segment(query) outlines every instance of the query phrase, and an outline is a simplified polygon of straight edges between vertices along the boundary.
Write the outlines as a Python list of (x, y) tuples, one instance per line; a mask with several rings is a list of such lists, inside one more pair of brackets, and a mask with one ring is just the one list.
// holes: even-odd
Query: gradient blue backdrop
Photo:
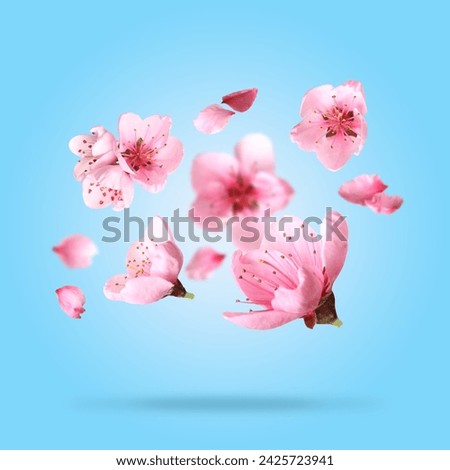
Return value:
[[(5, 448), (201, 449), (216, 448), (449, 448), (448, 237), (448, 50), (448, 12), (443, 2), (372, 2), (368, 3), (262, 2), (179, 2), (127, 2), (114, 5), (107, 2), (72, 2), (65, 5), (27, 2), (3, 7), (2, 48), (3, 219), (0, 348), (2, 382), (0, 390), (0, 447)], [(221, 312), (238, 308), (233, 301), (240, 296), (226, 262), (209, 282), (184, 282), (196, 295), (195, 301), (170, 298), (148, 307), (109, 302), (101, 293), (105, 279), (123, 270), (127, 244), (101, 244), (102, 221), (112, 210), (91, 211), (84, 206), (79, 185), (72, 179), (73, 156), (66, 147), (69, 138), (99, 123), (115, 131), (117, 117), (124, 111), (169, 114), (174, 119), (173, 131), (185, 144), (185, 159), (162, 193), (153, 195), (138, 189), (131, 211), (136, 215), (168, 214), (176, 206), (186, 211), (193, 198), (189, 180), (190, 165), (196, 152), (211, 150), (232, 151), (234, 143), (247, 132), (264, 131), (274, 140), (278, 173), (294, 184), (297, 194), (285, 213), (322, 215), (327, 204), (348, 215), (351, 239), (348, 261), (334, 288), (344, 328), (318, 327), (310, 332), (299, 321), (266, 333), (242, 329), (222, 319)], [(297, 122), (300, 99), (307, 89), (325, 83), (339, 84), (349, 79), (362, 80), (367, 94), (369, 137), (362, 153), (337, 174), (325, 170), (313, 155), (299, 150), (289, 139), (289, 129)], [(404, 195), (405, 205), (390, 218), (347, 203), (335, 193), (342, 182), (363, 173), (378, 172), (390, 186), (390, 193)], [(247, 87), (259, 87), (259, 97), (249, 113), (235, 116), (226, 130), (217, 136), (200, 135), (191, 124), (200, 108), (219, 99), (224, 93)], [(98, 242), (101, 252), (90, 270), (69, 271), (49, 249), (66, 235), (82, 231)], [(53, 290), (63, 284), (78, 284), (87, 294), (86, 314), (80, 322), (69, 319), (59, 310)], [(188, 259), (197, 246), (188, 242), (182, 247)], [(217, 248), (231, 254), (233, 247), (224, 243)]]

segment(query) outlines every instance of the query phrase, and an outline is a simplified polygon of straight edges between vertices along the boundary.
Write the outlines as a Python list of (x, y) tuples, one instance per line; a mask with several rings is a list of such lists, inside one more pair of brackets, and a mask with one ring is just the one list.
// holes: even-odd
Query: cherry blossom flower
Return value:
[(220, 253), (209, 247), (202, 247), (197, 250), (188, 264), (186, 268), (186, 274), (189, 279), (202, 280), (209, 278), (213, 271), (220, 267), (225, 257), (225, 254)]
[(120, 210), (130, 207), (134, 196), (134, 189), (132, 177), (127, 173), (118, 165), (108, 165), (96, 169), (89, 172), (82, 182), (83, 196), (84, 201), (87, 207), (94, 209), (103, 208), (112, 205), (114, 210)]
[(81, 315), (85, 312), (84, 305), (86, 300), (82, 290), (75, 286), (64, 286), (59, 288), (55, 290), (57, 297), (58, 301), (61, 308), (69, 317), (76, 319), (81, 319)]
[(133, 304), (148, 304), (169, 296), (193, 298), (193, 294), (187, 292), (178, 278), (183, 262), (183, 257), (182, 253), (175, 243), (172, 233), (162, 218), (153, 216), (151, 225), (145, 237), (133, 243), (128, 252), (126, 263), (126, 273), (116, 275), (107, 281), (104, 287), (104, 294), (109, 300), (121, 301)]
[(198, 155), (194, 160), (191, 172), (192, 185), (197, 194), (196, 199), (193, 204), (194, 214), (202, 220), (209, 216), (215, 216), (226, 219), (232, 216), (256, 216), (263, 215), (265, 210), (269, 209), (274, 212), (283, 208), (287, 205), (293, 194), (293, 189), (286, 181), (274, 175), (274, 154), (271, 141), (265, 136), (261, 134), (250, 134), (239, 141), (235, 148), (235, 156), (222, 153), (206, 153)]
[(203, 133), (208, 134), (214, 134), (218, 133), (224, 129), (227, 125), (231, 117), (236, 112), (228, 110), (217, 104), (213, 104), (208, 106), (202, 110), (194, 120), (193, 122), (196, 129)]
[(341, 270), (345, 260), (347, 249), (348, 228), (344, 219), (338, 212), (330, 212), (322, 225), (321, 239), (317, 242), (317, 235), (298, 217), (287, 218), (283, 226), (275, 224), (271, 227), (272, 240), (263, 239), (260, 248), (244, 253), (239, 250), (235, 252), (232, 262), (234, 275), (241, 289), (247, 297), (247, 303), (259, 305), (264, 309), (247, 313), (233, 312), (225, 312), (225, 318), (240, 326), (255, 329), (271, 329), (300, 318), (304, 319), (306, 325), (311, 328), (316, 324), (332, 324), (339, 327), (342, 323), (336, 315), (333, 285)]
[(343, 184), (338, 191), (341, 197), (350, 202), (368, 207), (376, 213), (385, 214), (391, 214), (400, 208), (403, 203), (402, 197), (398, 196), (389, 196), (384, 193), (388, 186), (382, 181), (378, 175), (374, 174), (373, 175), (363, 174)]
[(333, 171), (338, 170), (344, 166), (353, 154), (359, 155), (365, 143), (367, 132), (367, 125), (363, 116), (367, 111), (363, 89), (361, 83), (356, 81), (349, 81), (337, 87), (330, 85), (323, 85), (308, 91), (305, 95), (301, 104), (300, 116), (304, 119), (291, 130), (291, 140), (304, 150), (316, 152), (318, 158), (325, 167)]
[(80, 181), (90, 172), (103, 166), (113, 164), (117, 162), (117, 158), (115, 151), (117, 143), (113, 135), (102, 127), (98, 126), (91, 129), (91, 134), (84, 134), (73, 137), (69, 142), (69, 149), (80, 159), (74, 169), (74, 177)]
[(226, 104), (236, 111), (240, 112), (244, 112), (248, 110), (253, 104), (256, 98), (258, 92), (258, 88), (252, 88), (234, 92), (226, 95), (222, 99), (222, 103)]
[(183, 146), (177, 138), (169, 135), (172, 123), (170, 117), (155, 115), (142, 119), (138, 114), (126, 113), (119, 118), (119, 146), (117, 155), (119, 163), (123, 169), (148, 191), (157, 192), (162, 190), (169, 174), (177, 168), (183, 158)]
[(74, 234), (63, 239), (60, 244), (52, 248), (53, 252), (55, 252), (66, 266), (70, 268), (88, 268), (92, 263), (92, 257), (98, 254), (98, 248), (92, 240), (86, 236), (78, 234)]

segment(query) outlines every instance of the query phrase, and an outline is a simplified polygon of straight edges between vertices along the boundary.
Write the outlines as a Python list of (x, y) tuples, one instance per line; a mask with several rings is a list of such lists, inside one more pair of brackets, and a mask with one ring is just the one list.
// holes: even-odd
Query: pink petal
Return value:
[(235, 246), (244, 252), (260, 248), (263, 235), (264, 237), (264, 225), (259, 216), (256, 221), (248, 220), (241, 220), (238, 222), (232, 224), (232, 240)]
[(312, 113), (315, 111), (319, 114), (326, 110), (333, 105), (333, 85), (326, 84), (309, 90), (303, 97), (300, 109), (300, 116), (303, 117)]
[(176, 137), (170, 136), (167, 140), (166, 144), (162, 147), (154, 157), (154, 161), (156, 165), (165, 170), (165, 172), (170, 173), (174, 171), (179, 165), (183, 157), (183, 146), (181, 142)]
[(232, 184), (238, 174), (239, 168), (237, 160), (231, 155), (223, 153), (204, 153), (196, 156), (193, 162), (191, 170), (191, 180), (194, 190), (200, 193), (204, 190), (209, 183), (218, 182), (226, 186)]
[(130, 207), (134, 194), (134, 188), (132, 180), (129, 174), (125, 173), (119, 165), (111, 165), (99, 168), (93, 171), (86, 176), (82, 184), (84, 201), (87, 207), (95, 209), (106, 207), (112, 203), (114, 210), (120, 210), (124, 208)]
[(258, 199), (258, 207), (255, 213), (262, 214), (268, 209), (273, 213), (285, 208), (290, 201), (294, 193), (294, 190), (288, 182), (269, 173), (264, 172), (260, 172), (254, 176), (252, 184), (256, 191)]
[(280, 286), (275, 293), (275, 297), (272, 301), (272, 306), (275, 310), (287, 312), (294, 314), (301, 317), (318, 307), (321, 297), (323, 286), (323, 278), (318, 276), (316, 272), (300, 267), (298, 269), (298, 286), (294, 289), (290, 289)]
[(252, 303), (263, 305), (271, 305), (272, 300), (278, 287), (281, 286), (292, 289), (296, 287), (297, 271), (294, 265), (281, 253), (274, 250), (270, 251), (266, 250), (251, 250), (244, 254), (239, 250), (234, 253), (232, 261), (233, 272), (238, 283), (241, 289), (247, 298), (251, 299)]
[(152, 221), (143, 240), (133, 243), (128, 251), (126, 263), (127, 265), (127, 272), (130, 278), (142, 276), (147, 276), (160, 277), (168, 280), (175, 285), (183, 263), (183, 256), (181, 251), (174, 242), (172, 233), (164, 220), (159, 217), (152, 217)]
[(220, 267), (225, 257), (225, 254), (220, 253), (209, 247), (205, 247), (197, 249), (186, 268), (186, 274), (189, 279), (202, 280), (209, 278), (213, 271)]
[(236, 112), (225, 109), (216, 104), (214, 104), (207, 107), (201, 111), (197, 117), (193, 122), (197, 130), (206, 134), (213, 134), (217, 133), (221, 131), (225, 128), (229, 121), (231, 117)]
[(173, 283), (165, 279), (157, 277), (142, 276), (132, 279), (127, 279), (124, 287), (120, 293), (122, 301), (132, 304), (146, 304), (155, 302), (168, 295), (173, 287)]
[[(338, 211), (331, 211), (326, 217), (321, 226), (321, 233), (322, 237), (321, 241), (322, 255), (322, 260), (327, 276), (328, 281), (327, 292), (331, 291), (332, 286), (335, 280), (338, 276), (345, 262), (348, 246), (348, 226), (346, 220), (339, 222), (341, 215)], [(335, 231), (331, 230), (334, 225)]]
[(109, 300), (118, 301), (122, 300), (122, 296), (121, 293), (127, 281), (127, 274), (117, 274), (111, 278), (106, 282), (103, 290), (104, 294)]
[(59, 304), (62, 310), (71, 318), (80, 319), (82, 314), (85, 312), (84, 305), (86, 300), (82, 290), (75, 286), (64, 286), (59, 288), (55, 290), (58, 300)]
[(317, 113), (312, 113), (305, 116), (305, 117), (302, 121), (292, 128), (290, 133), (291, 141), (297, 144), (302, 149), (308, 151), (315, 151), (318, 143), (326, 134), (326, 129), (324, 126), (322, 116)]
[(120, 150), (122, 153), (128, 148), (133, 146), (140, 139), (149, 146), (161, 148), (166, 143), (172, 123), (169, 116), (153, 115), (143, 119), (138, 115), (133, 113), (123, 113), (119, 119), (119, 128)]
[(226, 95), (222, 99), (222, 103), (226, 104), (236, 111), (240, 112), (244, 112), (248, 110), (253, 104), (256, 98), (258, 92), (258, 88), (252, 88), (234, 92)]
[(72, 138), (69, 142), (69, 148), (71, 152), (81, 159), (87, 157), (92, 157), (92, 148), (97, 140), (97, 136), (90, 134), (81, 134), (83, 135), (78, 135)]
[(363, 87), (360, 81), (350, 80), (341, 85), (351, 88), (353, 95), (353, 101), (354, 107), (358, 109), (362, 114), (367, 114), (367, 108), (365, 100), (365, 95)]
[(86, 268), (92, 264), (92, 257), (98, 253), (98, 249), (94, 242), (89, 238), (83, 235), (76, 234), (68, 237), (62, 240), (59, 245), (53, 247), (53, 251), (57, 254), (65, 265), (70, 268)]
[(241, 173), (247, 175), (253, 175), (260, 171), (265, 171), (270, 173), (274, 173), (275, 162), (273, 146), (271, 140), (263, 134), (256, 133), (245, 136), (237, 143), (235, 149), (235, 154), (238, 159)]
[(225, 312), (223, 317), (239, 326), (252, 329), (264, 330), (276, 328), (299, 318), (297, 314), (270, 309), (268, 310), (258, 311), (246, 313), (230, 312)]
[(354, 153), (358, 151), (361, 138), (359, 138), (354, 142), (350, 139), (345, 137), (341, 134), (337, 134), (334, 138), (324, 138), (320, 139), (316, 149), (317, 157), (326, 168), (332, 171), (337, 171), (343, 167)]
[(374, 174), (373, 175), (363, 174), (347, 182), (342, 184), (338, 192), (341, 197), (348, 201), (356, 204), (365, 205), (365, 203), (373, 198), (376, 194), (384, 191), (388, 187), (383, 182), (378, 175)]
[(368, 207), (376, 213), (388, 215), (392, 214), (396, 211), (402, 206), (403, 202), (403, 198), (399, 196), (389, 196), (384, 193), (378, 193), (373, 197), (371, 201), (366, 203), (367, 207)]

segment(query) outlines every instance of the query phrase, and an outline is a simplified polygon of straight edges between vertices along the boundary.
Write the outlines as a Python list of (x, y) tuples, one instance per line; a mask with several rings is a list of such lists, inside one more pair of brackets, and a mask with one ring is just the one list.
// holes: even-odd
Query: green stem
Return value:
[(193, 293), (187, 292), (186, 293), (184, 297), (185, 298), (190, 299), (194, 299), (195, 295)]
[(332, 323), (332, 325), (339, 328), (340, 327), (344, 324), (343, 323), (340, 319), (337, 319), (336, 321)]

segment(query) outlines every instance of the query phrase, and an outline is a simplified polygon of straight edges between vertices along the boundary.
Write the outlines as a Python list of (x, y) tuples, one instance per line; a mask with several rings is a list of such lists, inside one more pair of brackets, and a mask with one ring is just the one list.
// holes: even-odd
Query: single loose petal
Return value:
[(89, 238), (83, 235), (77, 234), (68, 237), (62, 240), (59, 245), (53, 247), (53, 251), (57, 254), (65, 265), (70, 268), (88, 268), (92, 263), (92, 257), (98, 253), (98, 249), (94, 242)]
[(258, 88), (251, 88), (238, 91), (225, 95), (222, 99), (222, 103), (226, 104), (236, 111), (240, 112), (244, 112), (248, 110), (253, 104), (256, 98), (258, 92)]
[(209, 106), (202, 110), (194, 121), (194, 125), (197, 130), (206, 134), (215, 134), (223, 130), (227, 125), (231, 117), (235, 112), (226, 109), (217, 104), (214, 104)]
[(64, 286), (59, 288), (55, 290), (57, 297), (58, 301), (61, 308), (70, 318), (80, 319), (82, 314), (85, 312), (84, 305), (86, 300), (82, 290), (75, 286)]
[(221, 266), (225, 257), (225, 254), (220, 253), (209, 247), (202, 247), (197, 250), (186, 267), (186, 274), (189, 279), (202, 280), (209, 278), (214, 271)]
[(403, 202), (403, 198), (400, 196), (389, 196), (384, 193), (378, 193), (373, 197), (371, 201), (366, 204), (370, 209), (376, 213), (388, 215), (392, 214), (396, 211), (402, 206)]
[(342, 184), (338, 192), (341, 197), (350, 202), (357, 204), (364, 205), (373, 198), (376, 194), (384, 191), (388, 187), (383, 182), (378, 175), (374, 174), (373, 175), (363, 174), (347, 182)]

